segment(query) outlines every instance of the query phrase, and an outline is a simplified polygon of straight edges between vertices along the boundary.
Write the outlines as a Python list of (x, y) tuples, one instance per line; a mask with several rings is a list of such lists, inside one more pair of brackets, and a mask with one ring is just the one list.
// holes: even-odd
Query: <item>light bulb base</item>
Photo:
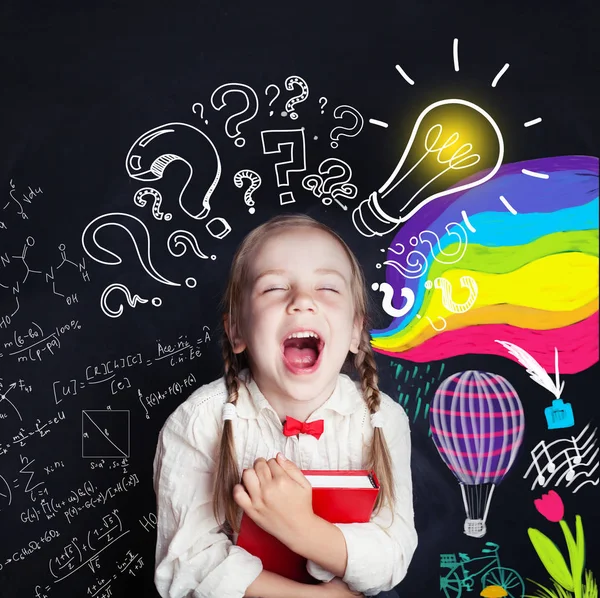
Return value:
[(377, 191), (373, 191), (366, 200), (363, 200), (357, 208), (355, 208), (352, 214), (352, 218), (356, 229), (365, 237), (379, 236), (383, 236), (393, 231), (401, 223), (400, 219), (391, 216), (382, 210), (378, 200)]

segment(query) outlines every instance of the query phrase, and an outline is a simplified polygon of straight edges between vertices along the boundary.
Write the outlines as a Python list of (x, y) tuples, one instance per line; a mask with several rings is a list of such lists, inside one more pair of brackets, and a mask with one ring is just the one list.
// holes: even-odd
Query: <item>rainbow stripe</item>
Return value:
[[(599, 361), (598, 194), (598, 157), (564, 156), (525, 161), (502, 166), (494, 178), (483, 185), (429, 202), (404, 225), (390, 244), (386, 258), (386, 279), (399, 297), (402, 287), (409, 287), (415, 295), (414, 307), (404, 316), (393, 320), (387, 329), (371, 331), (373, 349), (379, 353), (416, 362), (439, 360), (468, 353), (500, 355), (515, 360), (495, 339), (508, 341), (525, 349), (549, 372), (554, 372), (554, 347), (558, 348), (560, 373), (571, 374), (585, 370)], [(457, 307), (468, 302), (471, 290), (460, 285), (462, 277), (471, 277), (477, 284), (476, 298), (469, 308), (458, 314)], [(522, 174), (523, 169), (550, 175), (547, 180)], [(509, 212), (499, 196), (505, 197), (518, 214)], [(463, 185), (486, 173), (479, 173), (455, 184)], [(447, 289), (437, 288), (432, 282), (444, 279)]]

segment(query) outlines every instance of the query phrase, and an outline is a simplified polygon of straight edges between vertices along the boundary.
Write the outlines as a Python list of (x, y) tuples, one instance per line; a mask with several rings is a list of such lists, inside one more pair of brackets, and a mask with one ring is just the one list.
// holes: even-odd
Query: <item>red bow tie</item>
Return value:
[(293, 436), (302, 433), (311, 435), (318, 439), (324, 431), (324, 419), (316, 420), (309, 423), (303, 422), (290, 417), (287, 417), (284, 423), (283, 432), (285, 436)]

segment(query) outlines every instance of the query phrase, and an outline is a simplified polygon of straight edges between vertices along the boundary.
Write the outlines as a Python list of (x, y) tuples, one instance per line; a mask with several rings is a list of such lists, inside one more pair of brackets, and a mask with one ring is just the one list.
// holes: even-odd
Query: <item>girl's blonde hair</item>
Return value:
[[(364, 319), (358, 350), (355, 355), (349, 351), (343, 369), (352, 364), (360, 379), (363, 397), (371, 414), (379, 410), (380, 396), (376, 364), (370, 342), (369, 299), (361, 266), (349, 247), (340, 236), (327, 226), (305, 214), (277, 215), (251, 231), (244, 239), (233, 257), (228, 284), (220, 305), (223, 321), (227, 318), (231, 335), (237, 328), (244, 293), (249, 282), (248, 278), (252, 256), (257, 247), (273, 235), (293, 228), (304, 227), (320, 230), (330, 234), (340, 243), (347, 255), (351, 265), (352, 273), (351, 287), (355, 306), (355, 317)], [(213, 511), (216, 519), (220, 522), (223, 512), (225, 519), (221, 527), (229, 533), (238, 532), (237, 520), (238, 508), (232, 495), (234, 485), (240, 483), (241, 477), (238, 467), (231, 420), (224, 420), (213, 486)], [(377, 513), (386, 502), (392, 511), (395, 500), (391, 459), (382, 429), (376, 426), (366, 468), (374, 470), (380, 482), (381, 489), (374, 507)], [(221, 341), (225, 380), (230, 402), (235, 404), (242, 381), (239, 377), (240, 371), (249, 367), (245, 351), (238, 354), (233, 352), (230, 340), (223, 325)]]

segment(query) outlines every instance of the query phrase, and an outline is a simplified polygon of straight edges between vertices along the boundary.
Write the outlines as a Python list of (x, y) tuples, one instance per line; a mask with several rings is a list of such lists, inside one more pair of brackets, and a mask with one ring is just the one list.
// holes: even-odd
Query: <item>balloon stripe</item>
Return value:
[[(491, 394), (495, 395), (499, 392), (495, 382), (496, 377), (483, 372), (479, 374), (483, 379), (482, 386), (490, 404), (490, 409), (496, 408), (503, 415), (500, 427), (505, 433), (501, 436), (500, 453), (490, 458), (484, 460), (486, 467), (486, 479), (493, 475), (495, 483), (501, 482), (502, 476), (499, 472), (504, 468), (506, 460), (507, 450), (506, 446), (509, 438), (509, 432), (505, 429), (508, 424), (507, 418), (504, 416), (506, 400), (497, 401), (497, 405), (491, 405), (491, 400), (490, 391), (494, 391)], [(494, 437), (485, 445), (488, 452), (499, 446)], [(497, 422), (492, 420), (490, 423), (490, 433), (494, 435)], [(485, 429), (487, 421), (481, 421), (481, 427)]]
[[(473, 481), (478, 484), (481, 483), (481, 477), (482, 471), (485, 467), (485, 459), (482, 459), (480, 455), (484, 452), (486, 444), (485, 439), (478, 436), (477, 438), (473, 438), (470, 443), (477, 453), (467, 459), (471, 468), (477, 467), (477, 473)], [(467, 385), (471, 376), (475, 381), (479, 381), (479, 372), (470, 371), (461, 376), (463, 383), (463, 387), (462, 392), (465, 386), (467, 387), (468, 405), (469, 410), (473, 410), (474, 404), (473, 405), (475, 392), (478, 387), (471, 385)], [(475, 427), (475, 431), (483, 429), (481, 416), (478, 417), (469, 417), (470, 425), (465, 429), (473, 431)], [(479, 405), (484, 409), (490, 407), (479, 400)], [(469, 446), (469, 439), (465, 439), (465, 445)]]
[[(476, 388), (480, 387), (480, 383), (476, 381), (461, 381), (461, 385), (468, 386), (472, 386)], [(510, 391), (500, 392), (497, 396), (500, 398), (505, 398), (514, 396), (514, 393)], [(483, 390), (481, 393), (474, 393), (473, 398), (485, 399), (487, 396)], [(450, 396), (454, 394), (454, 390), (446, 390), (440, 389), (440, 394)]]
[[(517, 415), (521, 415), (521, 410), (518, 409), (509, 411), (505, 413), (499, 413), (479, 412), (475, 411), (461, 412), (451, 411), (453, 410), (442, 409), (434, 407), (430, 407), (430, 412), (434, 411), (443, 415), (472, 416), (478, 416), (482, 414), (486, 417), (500, 417)], [(503, 396), (507, 397), (511, 397), (514, 395), (508, 392)], [(442, 394), (447, 394), (449, 391), (442, 391)]]
[[(453, 425), (451, 420), (446, 420), (446, 418), (436, 418), (437, 426), (443, 429), (446, 434), (438, 435), (437, 439), (441, 445), (446, 448), (450, 448), (452, 440), (451, 431), (448, 425)], [(454, 465), (457, 469), (460, 465), (459, 461), (453, 456), (449, 458)], [(449, 378), (442, 384), (446, 386), (453, 382), (453, 378)], [(445, 397), (435, 396), (436, 400), (445, 402)]]
[(443, 438), (450, 438), (454, 437), (463, 438), (483, 438), (502, 437), (506, 434), (524, 430), (524, 425), (520, 425), (516, 428), (512, 428), (505, 430), (496, 431), (493, 433), (488, 432), (466, 433), (455, 431), (449, 431), (432, 426), (431, 427), (431, 432)]
[[(505, 423), (511, 426), (513, 430), (517, 430), (520, 428), (516, 436), (513, 432), (513, 444), (518, 447), (521, 445), (524, 434), (524, 414), (522, 404), (517, 394), (508, 398), (508, 405), (514, 415), (510, 416), (510, 422), (506, 421)], [(507, 469), (510, 469), (517, 455), (517, 450), (514, 450), (507, 453), (508, 459)], [(496, 382), (504, 388), (508, 386), (508, 382), (503, 378), (499, 377)], [(518, 407), (518, 409), (513, 408)]]
[[(496, 430), (496, 423), (493, 419), (489, 421), (489, 426), (490, 442), (485, 442), (481, 441), (480, 459), (481, 465), (484, 470), (484, 480), (478, 479), (481, 483), (493, 476), (495, 482), (497, 475), (496, 459), (490, 458), (485, 459), (485, 452), (495, 446), (494, 437)], [(492, 411), (494, 407), (498, 408), (502, 414), (503, 408), (503, 401), (498, 401), (494, 406), (488, 391), (490, 380), (488, 375), (484, 372), (477, 372), (476, 375), (482, 381), (481, 386), (485, 395), (488, 409)], [(480, 416), (479, 421), (479, 430), (488, 430), (487, 421)], [(506, 440), (507, 432), (502, 425), (500, 429), (505, 433), (501, 436), (503, 446)], [(506, 423), (503, 417), (502, 423)]]
[[(453, 472), (465, 475), (466, 476), (477, 476), (479, 472), (471, 470), (460, 468), (455, 469), (453, 466), (448, 464), (448, 466)], [(493, 482), (494, 478), (495, 477), (491, 476), (484, 481), (470, 482), (464, 482), (470, 485), (475, 485), (488, 482), (486, 483)], [(504, 469), (496, 472), (496, 475), (503, 476), (508, 472), (508, 468)]]
[[(517, 448), (520, 446), (524, 425), (522, 417), (517, 418), (508, 416), (504, 418), (504, 426), (511, 426), (502, 440), (503, 447), (512, 440)], [(518, 450), (511, 451), (505, 450), (500, 457), (495, 463), (496, 468), (508, 470), (511, 466)], [(507, 391), (508, 382), (502, 377), (495, 377), (489, 380), (489, 386), (495, 394), (499, 392), (498, 386)], [(501, 410), (506, 413), (506, 405), (513, 411), (517, 403), (520, 407), (520, 401), (516, 395), (510, 397), (505, 401), (500, 401)], [(500, 482), (502, 478), (497, 478), (496, 481)]]
[(452, 455), (461, 457), (466, 456), (464, 457), (474, 456), (478, 458), (488, 457), (501, 455), (504, 451), (511, 450), (520, 446), (521, 443), (518, 439), (505, 447), (498, 448), (488, 451), (475, 451), (471, 452), (440, 448), (439, 450), (446, 455)]

